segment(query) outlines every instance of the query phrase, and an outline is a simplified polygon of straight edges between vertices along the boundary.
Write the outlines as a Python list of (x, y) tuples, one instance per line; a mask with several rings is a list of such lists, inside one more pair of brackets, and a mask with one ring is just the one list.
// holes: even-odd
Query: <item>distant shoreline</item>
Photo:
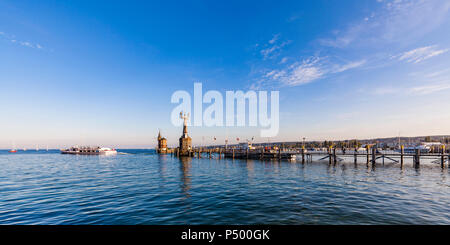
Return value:
[[(427, 138), (432, 141), (438, 141), (447, 140), (446, 144), (450, 144), (450, 135), (429, 135), (427, 136), (406, 136), (386, 137), (382, 138), (362, 139), (355, 138), (351, 139), (331, 140), (305, 140), (305, 143), (318, 143), (326, 141), (336, 143), (342, 142), (357, 141), (363, 144), (373, 143), (376, 142), (382, 144), (391, 144), (398, 143), (399, 139), (403, 143), (408, 140), (408, 143), (415, 144), (423, 142)], [(300, 140), (298, 141), (284, 141), (262, 142), (251, 142), (255, 145), (278, 145), (282, 144), (289, 145), (296, 144), (304, 142)], [(115, 149), (122, 150), (156, 150), (156, 147), (126, 147), (124, 148), (118, 147)], [(223, 146), (226, 144), (221, 144), (206, 144), (201, 146)], [(228, 143), (229, 146), (237, 145), (247, 142), (243, 140), (242, 142), (236, 143)], [(9, 150), (12, 148), (0, 148), (0, 150)], [(17, 147), (18, 150), (23, 151), (23, 147)], [(26, 151), (36, 151), (35, 149), (31, 148)], [(48, 150), (60, 150), (60, 148), (54, 148)], [(47, 149), (42, 149), (39, 151), (44, 151)], [(199, 143), (195, 145), (200, 146)]]

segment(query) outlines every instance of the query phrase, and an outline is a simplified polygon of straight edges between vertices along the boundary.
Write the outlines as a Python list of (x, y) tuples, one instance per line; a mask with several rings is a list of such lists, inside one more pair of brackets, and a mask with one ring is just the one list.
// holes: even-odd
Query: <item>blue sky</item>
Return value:
[(271, 139), (258, 138), (260, 128), (190, 128), (194, 144), (211, 143), (214, 135), (222, 143), (225, 138), (250, 138), (255, 136), (256, 141), (299, 140), (303, 137), (312, 140), (446, 134), (450, 134), (450, 14), (450, 2), (446, 0), (414, 1), (400, 0), (270, 1), (110, 1), (19, 1), (0, 0), (0, 108), (2, 116), (0, 127), (0, 148), (9, 148), (13, 142), (19, 147), (41, 146), (60, 147), (75, 144), (97, 144), (116, 147), (152, 147), (159, 127), (171, 145), (175, 145), (182, 129), (170, 125), (170, 112), (176, 105), (169, 103), (172, 92), (182, 89), (193, 92), (193, 82), (203, 82), (203, 90), (280, 90), (281, 127), (279, 135)]

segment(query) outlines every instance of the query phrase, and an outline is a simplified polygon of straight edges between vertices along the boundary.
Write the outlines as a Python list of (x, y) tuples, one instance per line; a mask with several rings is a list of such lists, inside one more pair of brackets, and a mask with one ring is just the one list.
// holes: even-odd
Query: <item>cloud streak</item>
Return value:
[(25, 47), (36, 49), (43, 49), (42, 45), (41, 45), (37, 43), (32, 43), (28, 41), (25, 41), (17, 40), (14, 35), (10, 35), (6, 33), (2, 32), (0, 32), (0, 38), (2, 38), (7, 41), (11, 43)]
[[(371, 63), (370, 68), (374, 69), (391, 65), (392, 61), (416, 64), (447, 53), (450, 49), (440, 48), (436, 45), (421, 47), (414, 44), (414, 40), (427, 34), (439, 27), (443, 27), (445, 22), (449, 21), (450, 1), (446, 0), (425, 1), (421, 0), (386, 0), (378, 1), (381, 5), (379, 11), (370, 13), (363, 19), (350, 23), (345, 29), (336, 31), (328, 38), (318, 39), (319, 47), (310, 58), (296, 58), (291, 53), (288, 60), (286, 56), (270, 64), (271, 68), (262, 68), (256, 83), (258, 88), (264, 85), (271, 87), (292, 87), (307, 84), (361, 67)], [(286, 44), (280, 41), (280, 34), (276, 34), (260, 51), (264, 61), (277, 58)], [(376, 94), (385, 94), (392, 93), (394, 89), (390, 88), (386, 90), (378, 90)], [(319, 53), (333, 55), (328, 57), (316, 57)], [(403, 47), (412, 47), (419, 47), (405, 52)], [(391, 50), (398, 50), (391, 53), (383, 47), (387, 47)], [(428, 90), (438, 89), (433, 87)], [(347, 61), (342, 63), (342, 59)], [(268, 63), (263, 65), (267, 67)]]
[(280, 86), (286, 86), (290, 87), (304, 85), (323, 78), (328, 75), (340, 73), (345, 71), (359, 67), (366, 63), (366, 60), (357, 61), (339, 65), (340, 64), (330, 64), (330, 62), (327, 58), (311, 57), (300, 62), (296, 62), (282, 69), (274, 70), (267, 72), (263, 77), (269, 81), (266, 82), (272, 82), (279, 83)]
[(398, 60), (403, 61), (405, 61), (409, 63), (419, 63), (426, 60), (439, 55), (446, 53), (450, 49), (437, 49), (436, 45), (432, 46), (428, 46), (419, 48), (405, 52), (397, 56), (394, 56), (394, 58), (398, 58)]
[(419, 94), (423, 95), (430, 94), (441, 91), (450, 89), (450, 84), (436, 84), (434, 85), (430, 85), (414, 87), (410, 90), (412, 93)]
[(435, 81), (430, 84), (430, 82), (423, 82), (422, 85), (416, 85), (411, 87), (409, 86), (403, 86), (391, 87), (393, 86), (378, 87), (373, 90), (372, 94), (381, 96), (388, 95), (427, 95), (446, 90), (450, 90), (450, 83), (444, 80), (442, 81)]
[(445, 23), (448, 19), (448, 15), (450, 11), (450, 1), (446, 0), (436, 0), (432, 1), (416, 0), (393, 0), (389, 1), (378, 1), (382, 6), (381, 11), (374, 13), (358, 21), (352, 23), (342, 30), (336, 31), (334, 37), (319, 39), (319, 43), (324, 46), (338, 48), (344, 48), (349, 47), (353, 44), (364, 46), (371, 46), (375, 44), (383, 43), (402, 42), (400, 43), (410, 42), (424, 36)]
[(363, 65), (368, 61), (364, 60), (359, 60), (361, 61), (356, 61), (352, 62), (342, 65), (335, 65), (333, 70), (332, 73), (338, 73), (342, 72), (359, 67)]
[(275, 58), (278, 55), (282, 48), (290, 43), (290, 41), (285, 41), (278, 44), (277, 45), (280, 35), (281, 34), (275, 34), (272, 39), (268, 41), (268, 44), (266, 44), (264, 49), (260, 50), (260, 54), (262, 55), (264, 60)]

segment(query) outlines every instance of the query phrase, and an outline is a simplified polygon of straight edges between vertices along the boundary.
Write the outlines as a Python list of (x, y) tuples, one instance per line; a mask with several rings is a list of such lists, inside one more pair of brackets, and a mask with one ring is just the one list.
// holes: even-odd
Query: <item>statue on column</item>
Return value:
[(187, 113), (180, 112), (180, 118), (184, 120), (183, 127), (183, 133), (179, 140), (179, 143), (180, 155), (189, 155), (192, 148), (192, 140), (188, 135), (187, 126), (189, 117), (189, 113), (185, 114)]
[(185, 112), (183, 115), (183, 112), (180, 112), (180, 118), (184, 120), (183, 125), (183, 136), (187, 137), (187, 126), (188, 122), (187, 124), (189, 117), (189, 113), (186, 114)]

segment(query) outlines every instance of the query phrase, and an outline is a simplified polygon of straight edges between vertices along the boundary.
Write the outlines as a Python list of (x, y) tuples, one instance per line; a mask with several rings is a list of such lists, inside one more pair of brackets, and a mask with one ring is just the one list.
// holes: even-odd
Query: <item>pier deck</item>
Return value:
[[(287, 160), (291, 160), (298, 159), (302, 162), (313, 162), (313, 157), (319, 157), (319, 161), (323, 161), (328, 160), (330, 164), (343, 161), (344, 156), (345, 158), (352, 157), (355, 163), (362, 160), (369, 164), (375, 164), (379, 162), (385, 163), (386, 160), (395, 163), (399, 163), (402, 167), (406, 159), (412, 159), (414, 167), (419, 167), (421, 160), (428, 159), (434, 160), (431, 163), (440, 164), (442, 168), (443, 168), (450, 163), (450, 153), (447, 153), (443, 148), (441, 153), (423, 153), (417, 150), (413, 153), (405, 153), (403, 149), (399, 152), (393, 151), (381, 151), (381, 152), (374, 148), (368, 149), (364, 152), (353, 150), (330, 148), (326, 151), (308, 151), (305, 149), (289, 149), (267, 150), (263, 148), (257, 149), (240, 149), (217, 147), (213, 148), (209, 147), (200, 147), (192, 149), (188, 156), (202, 158), (212, 158), (251, 159), (268, 160), (272, 159)], [(178, 151), (176, 149), (172, 154), (177, 155)]]

